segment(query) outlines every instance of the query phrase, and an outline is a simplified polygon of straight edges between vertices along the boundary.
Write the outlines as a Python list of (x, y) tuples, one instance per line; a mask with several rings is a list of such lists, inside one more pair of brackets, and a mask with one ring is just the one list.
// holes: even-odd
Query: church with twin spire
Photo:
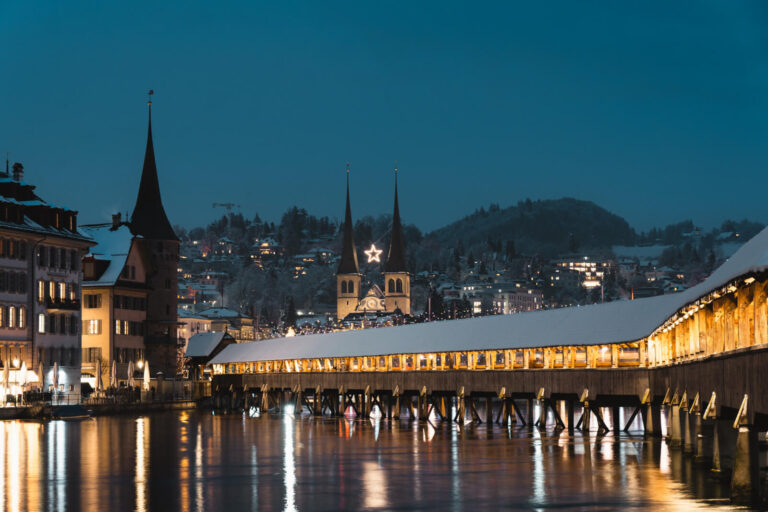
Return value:
[[(350, 200), (349, 168), (347, 168), (346, 205), (341, 256), (337, 273), (337, 319), (341, 320), (373, 314), (392, 314), (411, 315), (411, 286), (410, 275), (407, 269), (405, 247), (399, 210), (397, 182), (397, 169), (395, 169), (394, 207), (389, 248), (383, 266), (383, 282), (381, 287), (377, 284), (373, 284), (363, 294), (362, 285), (364, 276), (360, 271), (354, 237), (354, 232)], [(365, 253), (368, 257), (368, 263), (380, 262), (380, 251), (373, 245)]]

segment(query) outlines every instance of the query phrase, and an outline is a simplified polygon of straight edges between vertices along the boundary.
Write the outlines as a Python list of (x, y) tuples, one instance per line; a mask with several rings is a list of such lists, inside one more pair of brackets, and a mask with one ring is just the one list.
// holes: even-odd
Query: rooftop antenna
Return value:
[(152, 96), (154, 93), (154, 92), (151, 88), (148, 92), (148, 106), (151, 107), (152, 103)]

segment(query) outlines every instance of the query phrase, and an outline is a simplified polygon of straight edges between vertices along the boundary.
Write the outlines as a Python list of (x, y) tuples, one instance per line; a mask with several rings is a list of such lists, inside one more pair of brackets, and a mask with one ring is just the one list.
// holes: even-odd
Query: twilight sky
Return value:
[(391, 212), (393, 161), (400, 161), (402, 218), (429, 231), (494, 201), (506, 206), (523, 199), (571, 197), (591, 200), (622, 216), (638, 229), (689, 218), (707, 228), (729, 217), (768, 221), (765, 192), (768, 182), (768, 4), (761, 2), (600, 2), (530, 2), (520, 5), (467, 2), (256, 2), (137, 1), (125, 2), (1, 2), (0, 10), (0, 152), (25, 165), (26, 177), (48, 201), (81, 211), (81, 222), (106, 222), (113, 211), (131, 211), (137, 190), (146, 136), (146, 90), (154, 88), (153, 127), (161, 186), (170, 221), (190, 228), (225, 213), (212, 202), (240, 203), (243, 213), (276, 221), (294, 203), (320, 216), (343, 217), (344, 162), (351, 162), (354, 216)]

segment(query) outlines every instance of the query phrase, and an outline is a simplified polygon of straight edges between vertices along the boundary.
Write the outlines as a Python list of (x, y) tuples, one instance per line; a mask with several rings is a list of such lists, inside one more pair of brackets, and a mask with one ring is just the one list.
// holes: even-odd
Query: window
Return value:
[(18, 326), (21, 330), (22, 329), (26, 328), (26, 318), (25, 320), (26, 313), (26, 309), (23, 307), (19, 307), (18, 310)]
[(42, 303), (44, 301), (45, 295), (45, 282), (41, 280), (39, 281), (38, 282), (38, 302)]
[(45, 266), (46, 262), (46, 257), (45, 259), (46, 253), (45, 248), (41, 247), (40, 246), (37, 250), (37, 262), (40, 267)]
[(395, 291), (394, 281), (393, 279), (389, 279), (388, 284), (388, 293), (394, 293)]
[(67, 334), (69, 325), (68, 326), (70, 317), (67, 315), (63, 315), (59, 317), (58, 325), (59, 323), (59, 333), (62, 334)]
[(0, 307), (0, 327), (5, 327), (6, 320), (5, 309), (4, 307)]
[(342, 281), (341, 286), (341, 292), (342, 294), (346, 294), (347, 292), (347, 283), (346, 281)]
[(50, 246), (49, 251), (48, 266), (53, 268), (57, 267), (57, 258), (58, 252), (56, 248)]
[(78, 291), (77, 284), (71, 283), (70, 286), (70, 297), (69, 297), (71, 301), (76, 301), (77, 299), (77, 293)]
[(46, 326), (45, 315), (41, 313), (38, 317), (38, 331), (40, 334), (44, 334), (46, 332), (45, 328)]
[(48, 315), (48, 332), (54, 335), (57, 331), (57, 316), (53, 314)]
[(92, 335), (101, 334), (101, 320), (95, 319), (85, 320), (83, 328), (84, 334)]
[(78, 318), (75, 314), (70, 316), (69, 327), (69, 334), (73, 335), (77, 335), (78, 331), (77, 327), (79, 322), (78, 323)]
[(71, 250), (70, 253), (70, 270), (74, 271), (78, 270), (78, 265), (79, 259), (78, 254), (76, 250)]
[(66, 283), (62, 282), (61, 282), (59, 283), (58, 284), (58, 294), (57, 298), (61, 300), (62, 300), (66, 299), (67, 295), (66, 290)]
[(396, 284), (396, 292), (398, 293), (402, 293), (403, 291), (403, 283), (401, 279), (397, 279)]
[(87, 294), (83, 295), (85, 308), (91, 308), (89, 309), (97, 308), (101, 308), (101, 296), (97, 294)]
[(10, 306), (8, 310), (8, 317), (7, 319), (9, 328), (15, 328), (16, 326), (16, 315), (17, 311), (15, 306)]
[(51, 299), (55, 298), (56, 287), (56, 283), (52, 281), (48, 281), (48, 293), (47, 297)]
[(121, 321), (119, 320), (115, 320), (115, 334), (122, 334), (121, 331)]
[(352, 294), (353, 292), (354, 294), (354, 282), (350, 280), (348, 283), (348, 293)]
[(19, 245), (19, 255), (21, 260), (26, 260), (27, 258), (27, 246), (26, 242), (22, 241), (21, 241)]

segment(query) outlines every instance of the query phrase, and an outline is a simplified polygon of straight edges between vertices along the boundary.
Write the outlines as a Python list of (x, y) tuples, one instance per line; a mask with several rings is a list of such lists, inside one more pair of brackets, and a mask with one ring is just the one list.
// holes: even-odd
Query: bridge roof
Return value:
[(747, 243), (703, 282), (680, 293), (640, 299), (532, 312), (369, 329), (283, 338), (230, 345), (212, 360), (211, 364), (236, 362), (366, 356), (417, 353), (591, 345), (637, 341), (650, 335), (668, 319), (681, 309), (738, 278), (768, 269), (768, 227)]

